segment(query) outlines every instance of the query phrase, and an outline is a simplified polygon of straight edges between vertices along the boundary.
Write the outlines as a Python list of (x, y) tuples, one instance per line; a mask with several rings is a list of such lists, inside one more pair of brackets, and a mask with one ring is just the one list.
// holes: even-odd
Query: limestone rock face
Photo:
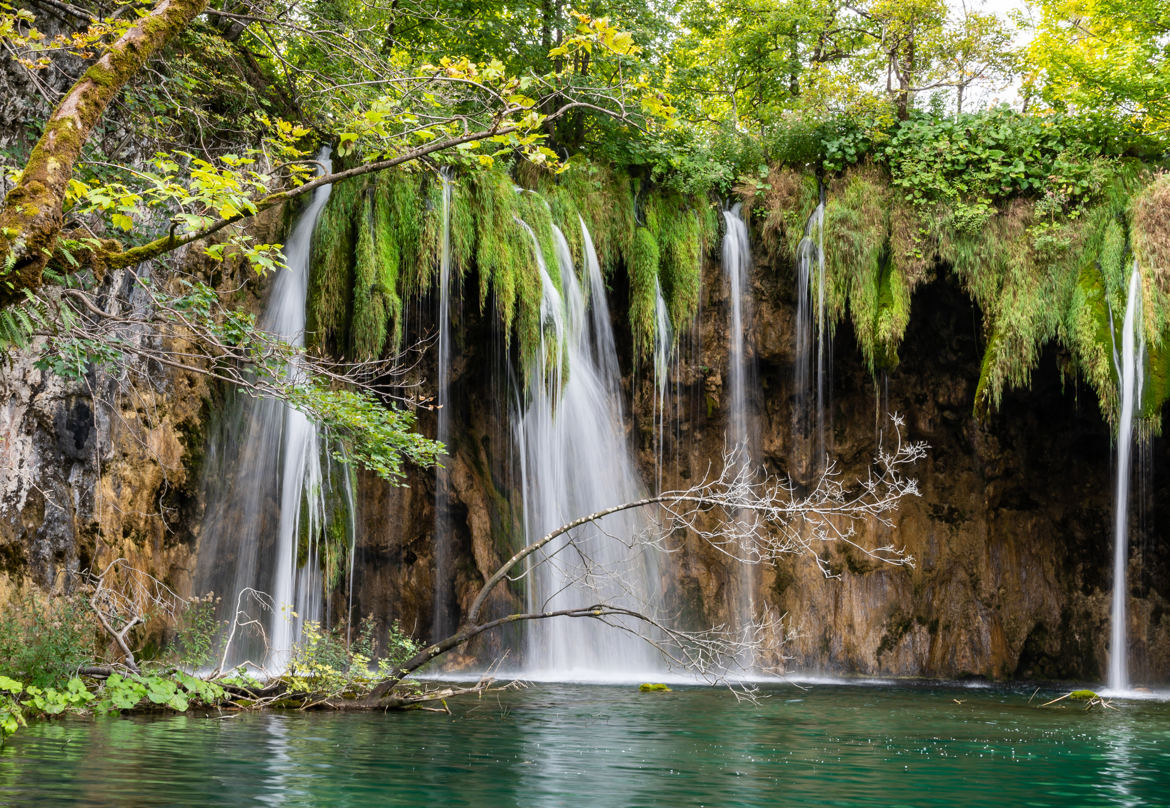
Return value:
[[(14, 354), (0, 381), (4, 404), (0, 413), (0, 557), (11, 584), (34, 583), (46, 589), (70, 589), (73, 573), (121, 557), (138, 567), (179, 585), (191, 561), (187, 520), (191, 512), (192, 459), (201, 451), (206, 387), (199, 377), (171, 372), (131, 359), (123, 363), (90, 366), (82, 379), (74, 381), (35, 367), (35, 359), (45, 348), (41, 342)], [(127, 272), (107, 280), (103, 295), (108, 312), (122, 314), (145, 304)]]
[[(32, 585), (53, 592), (71, 591), (79, 571), (98, 570), (118, 557), (167, 583), (183, 596), (189, 594), (203, 504), (200, 500), (201, 464), (218, 393), (205, 376), (148, 360), (131, 350), (122, 351), (116, 361), (90, 363), (76, 380), (37, 367), (37, 360), (47, 355), (46, 343), (38, 340), (23, 350), (9, 350), (0, 382), (0, 592)], [(108, 273), (97, 291), (96, 302), (113, 317), (145, 318), (153, 303), (138, 281), (175, 291), (177, 274), (160, 265)], [(254, 310), (261, 304), (265, 283), (237, 261), (214, 262), (193, 250), (173, 255), (174, 265), (234, 295), (237, 303)], [(170, 341), (164, 347), (159, 337), (136, 325), (118, 336), (127, 344), (189, 352), (193, 346)], [(283, 227), (283, 210), (257, 217), (256, 232), (270, 242)]]
[[(902, 414), (907, 438), (929, 443), (929, 454), (916, 470), (922, 496), (905, 502), (890, 528), (875, 524), (854, 538), (862, 547), (894, 544), (914, 558), (914, 567), (891, 567), (848, 548), (828, 549), (831, 579), (806, 557), (793, 557), (760, 572), (757, 597), (775, 613), (786, 615), (780, 667), (795, 671), (847, 674), (946, 677), (1102, 679), (1107, 665), (1112, 546), (1113, 478), (1111, 437), (1092, 395), (1058, 373), (1062, 358), (1051, 351), (1043, 357), (1029, 389), (1009, 393), (999, 411), (982, 423), (971, 414), (982, 355), (979, 313), (950, 280), (940, 278), (917, 291), (899, 367), (874, 379), (865, 368), (847, 325), (838, 328), (832, 349), (831, 401), (824, 414), (827, 448), (846, 480), (862, 478), (879, 442), (892, 440), (886, 413)], [(748, 407), (759, 431), (760, 460), (770, 473), (791, 476), (799, 486), (815, 482), (815, 444), (796, 408), (793, 273), (757, 266), (748, 341), (756, 366), (759, 387)], [(1157, 525), (1166, 524), (1160, 480), (1168, 469), (1164, 443), (1158, 438), (1144, 451), (1144, 501), (1136, 501), (1130, 572), (1130, 653), (1133, 680), (1154, 683), (1170, 680), (1164, 611), (1170, 589), (1160, 572), (1170, 549)], [(687, 486), (723, 448), (723, 410), (710, 407), (712, 371), (704, 383), (684, 381), (682, 421), (673, 435), (667, 434), (665, 474), (664, 487)], [(683, 589), (698, 592), (710, 623), (728, 619), (727, 599), (714, 593), (735, 586), (736, 573), (705, 559), (682, 566)], [(726, 320), (715, 268), (708, 268), (698, 365), (715, 369), (726, 363)], [(652, 428), (648, 403), (635, 409), (642, 432)]]
[[(1112, 541), (1113, 477), (1111, 435), (1091, 394), (1059, 374), (1062, 357), (1051, 351), (1043, 357), (1029, 389), (1009, 393), (999, 411), (982, 423), (971, 414), (983, 347), (979, 313), (951, 280), (939, 278), (918, 289), (899, 367), (875, 379), (866, 371), (848, 326), (838, 327), (832, 347), (831, 403), (824, 415), (827, 448), (847, 481), (864, 475), (879, 442), (892, 440), (886, 413), (902, 414), (907, 438), (930, 443), (929, 455), (916, 469), (922, 496), (906, 502), (891, 527), (871, 526), (854, 538), (860, 546), (897, 545), (914, 558), (914, 567), (888, 567), (855, 550), (828, 548), (829, 577), (807, 556), (794, 556), (755, 573), (756, 604), (785, 619), (762, 661), (778, 669), (811, 673), (1001, 679), (1026, 678), (1102, 680), (1107, 665)], [(454, 574), (458, 615), (464, 612), (479, 585), (507, 550), (521, 546), (514, 490), (499, 344), (476, 333), (483, 325), (464, 323), (459, 330), (460, 355), (452, 385), (455, 456), (451, 464), (455, 544), (461, 556)], [(687, 487), (722, 457), (727, 409), (727, 313), (717, 264), (706, 268), (701, 318), (672, 373), (669, 424), (659, 453), (648, 368), (633, 377), (620, 298), (613, 307), (632, 428), (630, 438), (648, 482), (660, 475), (663, 488)], [(758, 381), (748, 406), (759, 437), (758, 460), (773, 474), (790, 476), (799, 486), (813, 483), (817, 467), (813, 442), (794, 393), (795, 352), (793, 272), (758, 266), (746, 334)], [(371, 552), (379, 556), (358, 586), (361, 609), (401, 616), (405, 627), (428, 637), (432, 594), (433, 477), (419, 473), (392, 504), (364, 494), (362, 512)], [(1162, 439), (1144, 450), (1143, 495), (1135, 497), (1130, 575), (1131, 671), (1135, 682), (1161, 683), (1170, 680), (1170, 579), (1164, 573), (1170, 549), (1159, 526), (1168, 524), (1163, 490), (1170, 467)], [(732, 622), (746, 578), (713, 549), (691, 541), (664, 566), (668, 611), (694, 626)], [(520, 644), (514, 637), (480, 650), (479, 665)], [(494, 610), (518, 606), (521, 590), (501, 591)]]
[[(982, 423), (971, 414), (983, 347), (979, 313), (951, 281), (939, 278), (918, 288), (899, 366), (875, 379), (865, 369), (848, 326), (838, 328), (833, 342), (831, 395), (824, 416), (828, 448), (845, 480), (863, 476), (879, 441), (891, 439), (884, 413), (902, 413), (908, 438), (930, 443), (929, 455), (917, 470), (922, 496), (904, 504), (891, 527), (871, 526), (855, 538), (863, 546), (895, 544), (914, 558), (914, 567), (889, 567), (848, 548), (828, 549), (829, 578), (805, 555), (753, 573), (757, 606), (785, 619), (761, 661), (780, 669), (818, 673), (942, 677), (1102, 679), (1107, 664), (1112, 541), (1113, 449), (1094, 396), (1060, 373), (1064, 358), (1051, 351), (1042, 358), (1029, 389), (1008, 393), (999, 411)], [(36, 369), (36, 349), (13, 355), (0, 380), (0, 589), (24, 583), (68, 589), (72, 573), (120, 556), (187, 592), (200, 533), (200, 462), (216, 398), (200, 378), (157, 368), (100, 367), (74, 383)], [(454, 433), (449, 469), (452, 598), (435, 605), (435, 480), (433, 472), (413, 472), (402, 489), (360, 474), (353, 592), (333, 592), (330, 615), (366, 616), (397, 620), (416, 638), (433, 639), (435, 614), (457, 626), (485, 578), (524, 542), (510, 415), (516, 402), (502, 336), (469, 305), (455, 321), (450, 418)], [(722, 458), (727, 411), (727, 306), (717, 265), (708, 265), (697, 329), (684, 337), (672, 380), (667, 426), (658, 446), (649, 367), (643, 361), (634, 373), (622, 294), (611, 300), (633, 445), (645, 479), (673, 489), (692, 485)], [(758, 463), (804, 487), (814, 481), (819, 459), (794, 390), (796, 342), (792, 271), (760, 265), (754, 273), (746, 342), (756, 370), (749, 407), (758, 437)], [(1164, 527), (1170, 523), (1170, 461), (1164, 440), (1155, 439), (1141, 452), (1129, 570), (1131, 674), (1137, 684), (1170, 681), (1170, 552)], [(691, 627), (733, 622), (749, 579), (713, 549), (691, 540), (661, 566), (667, 611)], [(458, 662), (479, 667), (523, 650), (522, 630), (487, 636)], [(115, 313), (141, 305), (128, 275), (107, 278), (103, 299)], [(485, 609), (493, 617), (523, 608), (521, 582), (498, 588)], [(433, 305), (423, 300), (412, 327), (433, 332)], [(423, 379), (434, 379), (433, 350), (417, 371)], [(197, 270), (233, 288), (238, 282), (204, 266)], [(434, 413), (421, 411), (420, 428), (433, 435)]]

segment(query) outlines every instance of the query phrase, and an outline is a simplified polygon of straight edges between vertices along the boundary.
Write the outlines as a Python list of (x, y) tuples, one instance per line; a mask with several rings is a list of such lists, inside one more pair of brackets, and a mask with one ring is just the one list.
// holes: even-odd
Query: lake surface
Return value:
[(1085, 806), (1170, 804), (1170, 705), (1160, 701), (1113, 702), (1119, 709), (1084, 711), (1080, 705), (1040, 709), (1044, 691), (1028, 704), (1032, 690), (851, 685), (772, 686), (758, 704), (740, 703), (727, 689), (677, 688), (671, 693), (639, 693), (637, 687), (540, 684), (516, 691), (450, 701), (451, 715), (425, 712), (378, 714), (249, 714), (230, 717), (171, 716), (37, 722), (0, 747), (0, 806), (32, 806), (516, 806), (605, 808), (643, 806)]

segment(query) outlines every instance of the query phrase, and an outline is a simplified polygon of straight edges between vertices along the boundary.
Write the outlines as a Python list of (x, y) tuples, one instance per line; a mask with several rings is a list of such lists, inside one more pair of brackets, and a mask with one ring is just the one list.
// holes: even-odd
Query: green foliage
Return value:
[(4, 675), (0, 675), (0, 745), (6, 737), (13, 734), (22, 726), (27, 725), (19, 698), (24, 689), (21, 683)]
[(50, 315), (44, 302), (25, 289), (23, 302), (14, 303), (0, 310), (0, 352), (10, 348), (23, 348), (28, 345), (37, 331), (46, 328), (50, 319)]
[(1101, 120), (1107, 127), (1137, 133), (1155, 133), (1164, 139), (1170, 119), (1170, 13), (1164, 0), (1038, 0), (1038, 29), (1027, 50), (1026, 82), (1032, 93), (1038, 93), (1054, 109)]
[(955, 118), (917, 115), (897, 127), (880, 155), (890, 170), (892, 184), (915, 203), (946, 202), (958, 211), (970, 206), (986, 209), (993, 202), (1015, 196), (1040, 196), (1049, 191), (1060, 197), (1064, 211), (1071, 211), (1093, 196), (1113, 172), (1108, 160), (1100, 155), (1098, 149), (1078, 136), (1079, 130), (1074, 120), (1023, 115), (1002, 107), (982, 113)]
[(216, 661), (217, 640), (224, 626), (224, 622), (216, 619), (217, 598), (209, 594), (203, 597), (188, 600), (177, 620), (174, 643), (170, 649), (170, 655), (178, 665), (184, 668), (197, 670), (208, 667)]
[(633, 156), (635, 163), (644, 161), (649, 164), (651, 177), (659, 187), (689, 196), (704, 195), (712, 191), (725, 196), (741, 175), (752, 173), (765, 164), (765, 141), (749, 135), (730, 126), (722, 126), (710, 134), (690, 129), (675, 129), (668, 136), (645, 143), (641, 153)]
[(84, 597), (76, 595), (41, 596), (27, 593), (8, 600), (0, 609), (0, 673), (37, 686), (55, 685), (68, 680), (79, 667), (91, 661), (95, 654), (96, 621)]
[(426, 469), (435, 464), (441, 451), (440, 445), (419, 435), (414, 429), (416, 420), (413, 412), (391, 405), (386, 405), (367, 393), (334, 388), (317, 379), (311, 379), (306, 382), (291, 384), (283, 390), (283, 399), (291, 406), (304, 412), (321, 427), (333, 446), (333, 457), (341, 463), (356, 462), (389, 482), (400, 482), (404, 476), (402, 467), (405, 460)]
[(77, 676), (63, 680), (57, 687), (26, 684), (0, 674), (0, 740), (13, 733), (31, 717), (51, 717), (64, 714), (83, 715), (101, 715), (148, 708), (184, 712), (194, 706), (216, 706), (224, 701), (226, 692), (217, 682), (203, 680), (180, 670), (164, 670), (137, 673), (112, 673), (106, 678), (90, 685)]
[[(328, 440), (334, 458), (343, 463), (357, 463), (392, 483), (400, 482), (404, 476), (403, 465), (407, 461), (427, 468), (436, 461), (440, 446), (414, 432), (415, 417), (413, 412), (383, 402), (368, 390), (340, 388), (327, 376), (315, 372), (297, 348), (257, 329), (251, 316), (229, 309), (220, 309), (215, 291), (201, 283), (186, 283), (184, 294), (166, 298), (166, 307), (186, 313), (187, 318), (235, 350), (248, 363), (255, 380), (252, 393), (276, 397), (304, 413), (319, 425)], [(288, 374), (289, 362), (302, 362), (302, 373)]]
[(164, 670), (157, 672), (146, 672), (139, 674), (111, 674), (96, 690), (88, 701), (91, 710), (96, 714), (113, 713), (151, 706), (165, 708), (178, 712), (184, 712), (194, 705), (214, 706), (224, 700), (225, 692), (220, 685), (177, 670)]
[(306, 622), (302, 629), (301, 638), (294, 647), (288, 670), (282, 678), (292, 690), (316, 694), (322, 697), (356, 697), (365, 694), (379, 680), (393, 675), (399, 666), (419, 652), (423, 647), (404, 633), (396, 621), (389, 626), (384, 646), (377, 643), (377, 623), (371, 615), (358, 624), (354, 642), (346, 644), (342, 627), (327, 631), (313, 621)]

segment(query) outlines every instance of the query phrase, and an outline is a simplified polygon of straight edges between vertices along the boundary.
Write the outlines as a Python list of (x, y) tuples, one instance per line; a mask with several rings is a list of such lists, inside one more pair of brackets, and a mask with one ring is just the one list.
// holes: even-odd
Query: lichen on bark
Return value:
[(207, 6), (207, 0), (162, 0), (145, 17), (126, 31), (71, 87), (53, 111), (19, 178), (0, 208), (0, 305), (6, 305), (23, 297), (24, 291), (39, 288), (43, 271), (57, 243), (62, 224), (62, 213), (66, 188), (86, 141), (112, 100), (148, 60), (176, 36)]

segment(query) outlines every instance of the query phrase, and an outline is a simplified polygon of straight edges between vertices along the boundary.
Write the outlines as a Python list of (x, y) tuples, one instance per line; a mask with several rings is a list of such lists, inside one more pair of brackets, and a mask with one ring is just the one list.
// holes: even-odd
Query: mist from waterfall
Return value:
[(1129, 689), (1127, 634), (1126, 623), (1129, 494), (1134, 440), (1134, 415), (1140, 407), (1143, 385), (1143, 369), (1145, 348), (1144, 331), (1140, 312), (1142, 304), (1141, 275), (1135, 260), (1129, 279), (1126, 307), (1122, 328), (1120, 353), (1114, 345), (1114, 359), (1119, 385), (1120, 410), (1118, 423), (1114, 531), (1114, 553), (1108, 686), (1111, 691), (1125, 691)]
[[(248, 662), (263, 666), (270, 672), (282, 671), (305, 622), (325, 619), (320, 543), (332, 516), (329, 495), (339, 493), (350, 510), (344, 529), (353, 543), (352, 494), (349, 475), (323, 461), (323, 443), (315, 424), (301, 412), (273, 399), (255, 399), (234, 392), (218, 434), (209, 439), (204, 475), (206, 513), (203, 521), (195, 580), (197, 592), (214, 591), (220, 598), (219, 617), (232, 620), (237, 606), (263, 626), (263, 635), (245, 628), (234, 639), (229, 664)], [(331, 185), (317, 188), (288, 236), (284, 250), (287, 269), (278, 272), (257, 326), (297, 348), (303, 348), (312, 233), (330, 195)], [(290, 378), (298, 378), (303, 372), (295, 360), (286, 370)], [(328, 148), (317, 157), (326, 172), (331, 169)], [(264, 609), (253, 592), (271, 596), (271, 608)]]
[[(605, 301), (604, 284), (587, 228), (582, 225), (592, 316), (587, 311), (586, 301), (563, 232), (552, 228), (563, 296), (551, 278), (537, 238), (527, 223), (520, 222), (533, 244), (542, 284), (540, 345), (527, 368), (527, 389), (517, 391), (514, 433), (519, 458), (526, 541), (531, 543), (560, 525), (596, 511), (646, 496), (627, 442), (621, 403), (617, 356)], [(606, 603), (655, 614), (661, 597), (656, 551), (639, 540), (651, 525), (645, 515), (632, 509), (577, 528), (533, 557), (527, 571), (527, 611), (548, 612)], [(663, 668), (661, 656), (637, 633), (646, 634), (645, 628), (633, 622), (622, 623), (629, 632), (594, 619), (557, 618), (526, 623), (525, 674), (537, 678), (570, 679), (636, 678)]]

